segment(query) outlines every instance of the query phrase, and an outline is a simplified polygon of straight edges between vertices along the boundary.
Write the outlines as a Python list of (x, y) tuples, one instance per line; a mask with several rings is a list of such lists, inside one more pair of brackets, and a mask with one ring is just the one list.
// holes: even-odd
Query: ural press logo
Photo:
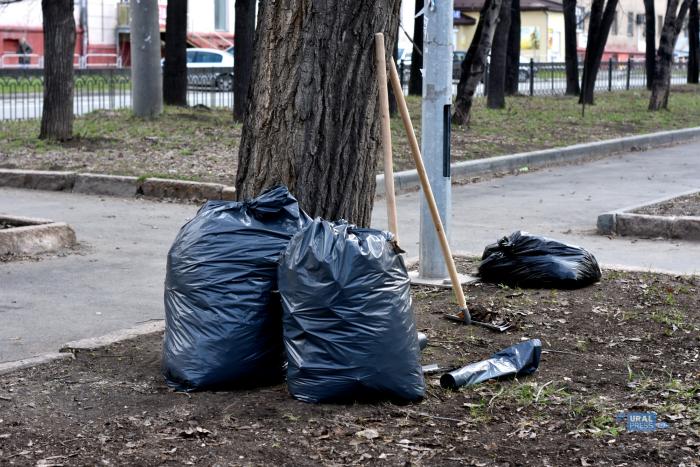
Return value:
[(626, 421), (626, 428), (628, 432), (650, 432), (655, 431), (658, 429), (665, 429), (670, 426), (664, 422), (657, 422), (657, 414), (654, 412), (621, 412), (616, 415), (616, 420), (619, 422)]

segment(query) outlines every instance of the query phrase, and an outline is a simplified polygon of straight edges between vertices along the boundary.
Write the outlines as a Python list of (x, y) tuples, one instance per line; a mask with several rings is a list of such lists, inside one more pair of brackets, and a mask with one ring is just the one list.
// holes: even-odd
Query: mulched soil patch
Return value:
[(665, 202), (648, 206), (635, 210), (634, 213), (644, 214), (666, 216), (700, 216), (700, 192), (686, 196), (674, 198)]
[[(79, 352), (74, 359), (3, 375), (0, 382), (0, 460), (7, 465), (365, 465), (524, 465), (697, 465), (700, 452), (700, 279), (607, 270), (600, 284), (576, 291), (522, 290), (487, 284), (470, 285), (465, 289), (472, 307), (504, 315), (517, 325), (504, 335), (443, 320), (442, 312), (455, 310), (450, 290), (420, 287), (413, 288), (418, 326), (431, 340), (423, 355), (423, 364), (462, 365), (488, 357), (492, 352), (527, 338), (540, 337), (545, 349), (539, 371), (520, 380), (487, 383), (453, 392), (440, 389), (437, 376), (429, 376), (427, 398), (419, 404), (310, 405), (293, 400), (282, 385), (251, 390), (186, 394), (169, 391), (158, 371), (162, 335), (149, 335), (93, 352)], [(627, 411), (653, 411), (670, 427), (652, 432), (628, 432), (615, 415)], [(472, 270), (474, 262), (460, 261), (460, 270)]]

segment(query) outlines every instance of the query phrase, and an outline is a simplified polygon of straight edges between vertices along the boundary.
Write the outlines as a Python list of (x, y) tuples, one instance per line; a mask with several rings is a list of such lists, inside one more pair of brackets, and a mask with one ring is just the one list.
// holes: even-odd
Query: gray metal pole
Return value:
[[(448, 240), (450, 231), (451, 217), (450, 127), (452, 93), (453, 29), (453, 0), (425, 0), (426, 7), (424, 11), (423, 76), (421, 132), (421, 150), (429, 179)], [(433, 224), (427, 202), (423, 199), (421, 205), (420, 220), (419, 277), (425, 279), (439, 279), (448, 277), (448, 270), (441, 252), (440, 244)]]
[(131, 16), (131, 25), (130, 30), (131, 48), (132, 103), (134, 115), (145, 118), (156, 118), (162, 111), (162, 78), (160, 62), (160, 52), (161, 46), (158, 17), (159, 13), (157, 0), (131, 0), (130, 6)]

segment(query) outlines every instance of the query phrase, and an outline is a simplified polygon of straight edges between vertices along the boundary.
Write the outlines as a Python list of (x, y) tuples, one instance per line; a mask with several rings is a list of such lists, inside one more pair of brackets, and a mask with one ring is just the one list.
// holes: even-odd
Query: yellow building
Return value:
[[(553, 0), (520, 0), (521, 14), (521, 61), (527, 61), (531, 58), (538, 62), (564, 62), (564, 27), (563, 8), (561, 3)], [(467, 51), (475, 32), (479, 17), (479, 12), (484, 2), (483, 0), (454, 0), (455, 18), (454, 24), (455, 32), (455, 51)]]

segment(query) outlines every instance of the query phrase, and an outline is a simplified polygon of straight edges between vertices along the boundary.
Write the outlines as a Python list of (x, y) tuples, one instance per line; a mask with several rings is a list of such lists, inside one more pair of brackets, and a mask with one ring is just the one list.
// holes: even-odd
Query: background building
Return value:
[[(74, 10), (77, 35), (76, 39), (75, 64), (86, 67), (97, 66), (126, 66), (130, 65), (129, 10), (129, 1), (111, 0), (76, 0)], [(43, 36), (41, 0), (23, 0), (19, 2), (0, 6), (0, 66), (19, 66), (18, 50), (23, 39), (28, 43), (32, 50), (29, 66), (40, 66), (43, 60)], [(234, 11), (234, 0), (200, 0), (190, 2), (188, 9), (188, 42), (195, 47), (207, 47), (224, 49), (233, 45)], [(161, 38), (164, 40), (167, 0), (158, 0)]]

